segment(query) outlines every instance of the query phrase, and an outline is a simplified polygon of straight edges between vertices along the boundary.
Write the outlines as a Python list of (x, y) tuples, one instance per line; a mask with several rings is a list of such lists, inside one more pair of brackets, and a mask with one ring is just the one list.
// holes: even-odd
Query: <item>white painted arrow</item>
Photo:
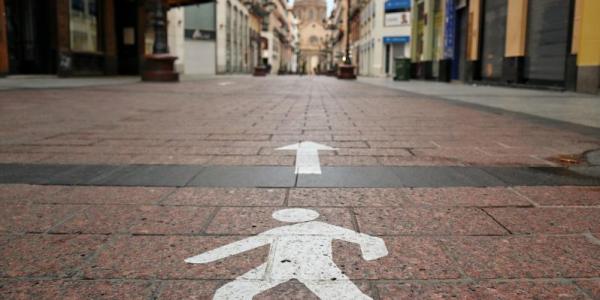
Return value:
[(320, 162), (318, 152), (320, 150), (325, 150), (332, 151), (337, 149), (328, 146), (313, 142), (309, 141), (293, 144), (278, 148), (275, 150), (297, 150), (296, 154), (295, 171), (296, 174), (321, 174)]

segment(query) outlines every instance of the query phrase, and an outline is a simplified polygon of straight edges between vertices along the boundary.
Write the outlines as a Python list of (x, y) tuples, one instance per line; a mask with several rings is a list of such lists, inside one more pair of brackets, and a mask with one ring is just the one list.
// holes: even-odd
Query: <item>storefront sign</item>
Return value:
[(394, 13), (386, 13), (385, 16), (385, 23), (384, 23), (386, 27), (395, 26), (409, 26), (410, 24), (410, 12), (398, 12)]
[(410, 9), (411, 5), (411, 1), (409, 0), (387, 0), (385, 3), (385, 11), (389, 11), (405, 9)]
[(446, 12), (450, 12), (445, 14), (444, 26), (445, 30), (444, 39), (444, 58), (449, 59), (453, 59), (454, 55), (456, 22), (455, 15), (455, 0), (446, 0)]
[(404, 44), (409, 42), (410, 41), (410, 37), (408, 36), (396, 36), (392, 37), (384, 37), (383, 39), (383, 43), (386, 44)]
[(186, 39), (193, 40), (215, 40), (216, 38), (216, 32), (214, 31), (201, 30), (185, 29), (184, 34)]

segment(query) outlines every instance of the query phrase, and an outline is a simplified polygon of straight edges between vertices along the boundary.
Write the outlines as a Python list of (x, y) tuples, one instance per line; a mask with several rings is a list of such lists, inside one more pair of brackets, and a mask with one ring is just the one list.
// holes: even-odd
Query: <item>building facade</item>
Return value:
[(240, 73), (247, 73), (250, 69), (250, 38), (248, 15), (247, 11), (239, 1), (235, 0), (212, 2), (187, 6), (170, 10), (168, 14), (169, 34), (169, 50), (172, 55), (177, 56), (176, 67), (181, 74), (196, 75), (201, 74), (206, 75)]
[(199, 74), (217, 74), (216, 13), (215, 2), (206, 3), (171, 9), (168, 13), (168, 33), (169, 49), (170, 53), (178, 58), (175, 63), (176, 70), (182, 74), (194, 75)]
[[(152, 53), (152, 46), (154, 39), (154, 32), (149, 18), (156, 2), (147, 0), (0, 0), (0, 75), (15, 74), (57, 74), (61, 76), (100, 75), (129, 75), (140, 74), (144, 64), (145, 55)], [(204, 0), (162, 0), (164, 9), (183, 5), (208, 2)]]
[(357, 47), (359, 75), (383, 77), (395, 75), (395, 58), (406, 58), (410, 57), (411, 33), (411, 0), (395, 0), (381, 1), (371, 0), (365, 2), (360, 11), (360, 38)]
[(596, 93), (600, 90), (600, 30), (600, 22), (597, 17), (600, 7), (600, 2), (592, 0), (414, 0), (412, 14), (413, 20), (412, 75), (416, 78), (446, 81), (454, 80), (495, 84), (554, 88)]
[(300, 66), (307, 74), (314, 74), (321, 71), (321, 64), (327, 60), (326, 47), (326, 42), (328, 34), (326, 27), (327, 6), (325, 0), (296, 0), (294, 3), (293, 11), (299, 23), (298, 29), (299, 35)]
[(299, 59), (300, 51), (300, 40), (299, 21), (296, 17), (293, 12), (293, 7), (288, 12), (288, 16), (290, 20), (290, 24), (291, 32), (290, 30), (291, 37), (292, 55), (290, 63), (290, 72), (295, 74), (299, 71), (298, 66), (300, 58)]

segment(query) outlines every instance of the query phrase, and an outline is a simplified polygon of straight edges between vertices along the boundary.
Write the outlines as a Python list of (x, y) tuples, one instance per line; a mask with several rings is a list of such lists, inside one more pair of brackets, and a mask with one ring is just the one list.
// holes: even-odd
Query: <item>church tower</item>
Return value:
[(325, 49), (325, 41), (327, 33), (325, 28), (325, 24), (327, 17), (327, 6), (325, 0), (295, 0), (293, 8), (294, 14), (299, 21), (300, 49), (301, 61), (299, 66), (305, 65), (307, 74), (314, 74), (317, 69), (319, 64), (326, 57), (322, 53)]

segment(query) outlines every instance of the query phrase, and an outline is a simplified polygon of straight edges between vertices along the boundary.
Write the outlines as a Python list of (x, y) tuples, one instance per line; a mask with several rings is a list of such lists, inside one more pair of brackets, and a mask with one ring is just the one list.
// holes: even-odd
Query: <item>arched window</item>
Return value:
[(318, 37), (313, 35), (313, 37), (312, 35), (309, 39), (310, 44), (313, 45), (318, 45), (319, 41)]
[(309, 9), (309, 14), (308, 19), (309, 21), (313, 21), (314, 19), (314, 11), (311, 9)]

